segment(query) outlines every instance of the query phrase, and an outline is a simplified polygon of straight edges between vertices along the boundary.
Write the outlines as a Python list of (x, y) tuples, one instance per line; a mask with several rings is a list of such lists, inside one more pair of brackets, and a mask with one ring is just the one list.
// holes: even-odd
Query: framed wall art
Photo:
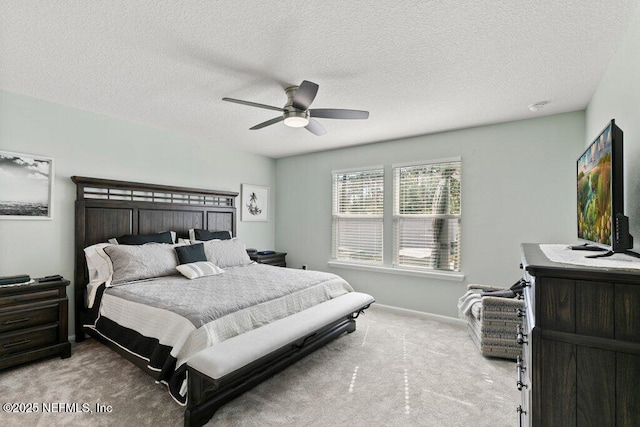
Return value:
[(241, 221), (268, 221), (269, 195), (269, 187), (257, 186), (256, 185), (242, 184), (242, 192)]
[(0, 150), (0, 219), (49, 220), (53, 217), (54, 160), (48, 157), (4, 151)]

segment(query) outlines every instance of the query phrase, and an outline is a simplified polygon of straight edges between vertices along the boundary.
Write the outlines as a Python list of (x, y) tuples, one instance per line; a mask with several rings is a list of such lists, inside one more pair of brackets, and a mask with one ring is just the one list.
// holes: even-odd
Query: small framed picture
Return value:
[(256, 185), (242, 184), (242, 204), (241, 208), (242, 218), (241, 216), (242, 221), (268, 221), (269, 193), (269, 187), (257, 186)]
[(48, 157), (4, 151), (0, 151), (0, 219), (49, 220), (53, 219), (53, 189), (55, 177), (54, 172), (54, 160)]

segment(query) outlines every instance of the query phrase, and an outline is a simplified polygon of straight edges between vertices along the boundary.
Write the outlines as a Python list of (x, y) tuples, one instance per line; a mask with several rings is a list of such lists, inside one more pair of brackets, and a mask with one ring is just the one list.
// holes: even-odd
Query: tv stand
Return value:
[(572, 250), (585, 251), (597, 251), (601, 252), (606, 251), (608, 250), (597, 246), (588, 244), (589, 243), (583, 243), (585, 244), (575, 245), (571, 245), (568, 247)]
[(524, 305), (519, 337), (523, 347), (523, 355), (517, 368), (517, 386), (522, 392), (522, 402), (518, 412), (520, 419), (514, 425), (528, 426), (640, 426), (640, 327), (640, 270), (581, 266), (554, 262), (548, 259), (537, 244), (522, 244), (523, 275), (527, 285), (524, 289)]
[(629, 250), (627, 250), (616, 252), (610, 250), (605, 253), (590, 255), (585, 256), (585, 258), (595, 258), (606, 257), (614, 255), (616, 253), (620, 253), (628, 255), (633, 257), (640, 258), (640, 254)]

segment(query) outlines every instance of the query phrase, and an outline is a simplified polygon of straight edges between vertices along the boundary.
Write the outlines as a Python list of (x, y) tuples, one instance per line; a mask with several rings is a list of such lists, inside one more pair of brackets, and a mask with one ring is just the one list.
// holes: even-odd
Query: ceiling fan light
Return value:
[(290, 127), (297, 128), (303, 127), (307, 126), (309, 122), (308, 118), (304, 117), (296, 116), (289, 116), (291, 117), (286, 117), (284, 120), (284, 124)]
[(284, 114), (284, 124), (289, 127), (298, 128), (307, 126), (309, 123), (309, 115), (308, 111), (298, 110), (290, 106), (285, 106), (286, 110)]

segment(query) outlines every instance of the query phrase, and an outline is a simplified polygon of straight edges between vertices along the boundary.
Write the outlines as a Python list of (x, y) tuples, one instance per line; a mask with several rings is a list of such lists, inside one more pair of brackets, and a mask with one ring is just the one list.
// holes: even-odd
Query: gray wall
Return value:
[(585, 146), (593, 140), (610, 119), (615, 118), (617, 123), (624, 132), (625, 180), (625, 213), (630, 219), (631, 234), (635, 237), (634, 251), (640, 251), (640, 8), (630, 21), (629, 28), (606, 72), (599, 84), (586, 110), (586, 135)]
[[(275, 183), (275, 161), (269, 158), (234, 150), (220, 144), (186, 137), (143, 126), (16, 94), (0, 91), (0, 150), (42, 155), (54, 158), (56, 175), (54, 191), (54, 218), (50, 221), (0, 220), (0, 275), (29, 274), (35, 277), (43, 275), (60, 273), (70, 280), (73, 276), (74, 216), (75, 186), (69, 177), (75, 175), (233, 191), (240, 192), (240, 183), (250, 183), (274, 187)], [(249, 247), (270, 248), (274, 246), (275, 224), (275, 192), (271, 191), (270, 222), (238, 222), (237, 234)], [(69, 325), (73, 325), (74, 311), (71, 307)], [(71, 285), (68, 289), (73, 302), (73, 290)]]
[[(568, 243), (575, 242), (575, 162), (584, 145), (584, 112), (571, 113), (487, 126), (287, 158), (277, 160), (277, 190), (276, 248), (288, 252), (287, 263), (295, 268), (307, 263), (309, 268), (333, 272), (344, 277), (358, 290), (372, 294), (379, 303), (452, 317), (457, 315), (456, 300), (465, 292), (467, 283), (481, 283), (508, 287), (520, 277), (519, 243), (524, 242), (543, 242)], [(467, 276), (462, 283), (437, 279), (327, 267), (331, 252), (331, 170), (385, 164), (387, 180), (391, 178), (389, 166), (394, 163), (461, 156), (463, 164), (462, 204), (462, 272)], [(386, 203), (391, 206), (391, 187), (387, 184)], [(388, 245), (392, 236), (387, 232), (385, 239)]]

